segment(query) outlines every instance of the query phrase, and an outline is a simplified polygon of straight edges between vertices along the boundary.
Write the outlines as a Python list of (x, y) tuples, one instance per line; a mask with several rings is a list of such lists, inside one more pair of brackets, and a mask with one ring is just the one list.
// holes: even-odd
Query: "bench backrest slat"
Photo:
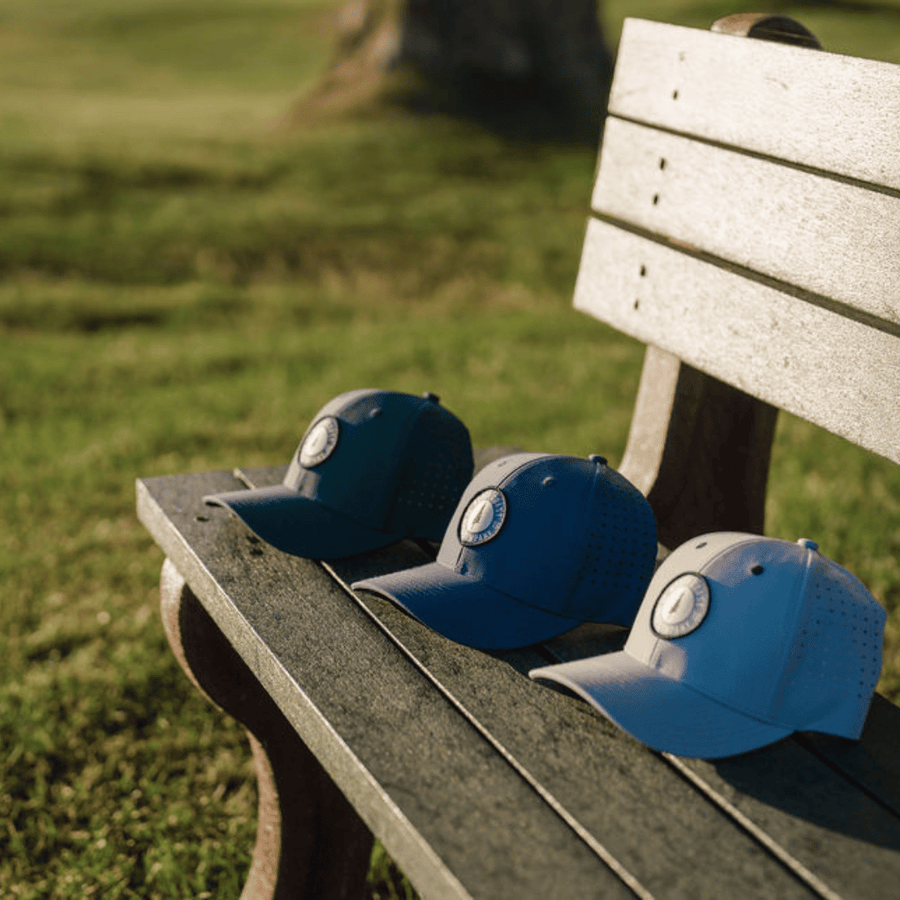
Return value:
[(812, 50), (630, 19), (623, 30), (588, 229), (575, 294), (575, 306), (737, 388), (835, 432), (868, 449), (900, 463), (900, 253), (900, 67)]
[(900, 190), (900, 142), (896, 141), (900, 112), (900, 66), (770, 42), (628, 18), (624, 24), (609, 103), (610, 114), (674, 130), (811, 167)]
[(577, 289), (577, 307), (598, 316), (619, 330), (666, 350), (695, 367), (772, 404), (800, 416), (896, 462), (900, 462), (900, 338), (812, 304), (802, 303), (774, 288), (595, 219), (589, 225)]
[(839, 302), (900, 327), (900, 197), (882, 193), (613, 118), (605, 131), (600, 169), (593, 196), (593, 210), (603, 216), (618, 219), (783, 282)]

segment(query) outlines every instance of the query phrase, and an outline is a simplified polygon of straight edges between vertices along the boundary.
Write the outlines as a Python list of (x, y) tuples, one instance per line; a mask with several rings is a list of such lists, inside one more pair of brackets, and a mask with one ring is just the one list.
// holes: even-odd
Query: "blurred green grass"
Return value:
[[(0, 895), (15, 897), (237, 897), (255, 834), (255, 789), (243, 732), (208, 708), (174, 663), (157, 620), (159, 553), (133, 515), (135, 476), (286, 462), (310, 417), (330, 396), (357, 386), (436, 391), (468, 424), (476, 444), (515, 443), (537, 450), (622, 457), (643, 348), (569, 308), (594, 165), (594, 152), (583, 147), (513, 143), (463, 123), (383, 108), (292, 129), (283, 126), (286, 111), (327, 65), (335, 0), (134, 0), (130, 3), (7, 0), (0, 13), (0, 433), (3, 445), (0, 550), (0, 813), (7, 852), (0, 856)], [(862, 578), (890, 611), (882, 691), (900, 696), (900, 478), (896, 468), (790, 417), (781, 418), (774, 454), (768, 531), (787, 538), (807, 535)], [(808, 3), (777, 6), (810, 26), (831, 50), (900, 62), (899, 10)], [(704, 27), (727, 10), (715, 3), (620, 1), (604, 6), (609, 37), (615, 43), (626, 13)], [(373, 865), (373, 889), (388, 897), (394, 889), (380, 854)]]

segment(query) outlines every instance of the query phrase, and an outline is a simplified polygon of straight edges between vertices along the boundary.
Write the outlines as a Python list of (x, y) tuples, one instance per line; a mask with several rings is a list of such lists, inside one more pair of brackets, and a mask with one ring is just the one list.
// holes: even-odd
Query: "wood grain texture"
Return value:
[(900, 744), (900, 717), (896, 706), (876, 693), (874, 698), (859, 742), (849, 741), (827, 735), (807, 735), (806, 739), (817, 755), (842, 772), (900, 817), (900, 755), (896, 752)]
[(900, 116), (900, 66), (797, 47), (628, 18), (623, 27), (609, 105), (612, 114), (844, 176), (900, 190), (900, 144), (895, 137)]
[[(666, 756), (676, 770), (691, 775), (700, 789), (715, 803), (756, 834), (800, 876), (821, 895), (832, 898), (867, 898), (875, 886), (862, 872), (870, 866), (880, 882), (879, 890), (889, 897), (897, 882), (900, 845), (900, 820), (846, 778), (835, 778), (830, 765), (808, 753), (797, 740), (786, 740), (753, 753), (743, 754), (714, 762)], [(866, 862), (861, 866), (860, 850), (863, 846)]]
[(895, 462), (900, 462), (900, 418), (897, 414), (897, 398), (900, 394), (900, 337), (872, 328), (716, 265), (693, 257), (593, 218), (589, 223), (574, 297), (574, 305), (643, 342), (660, 347), (688, 363), (752, 395), (821, 426)]
[(600, 166), (592, 200), (595, 211), (797, 287), (837, 301), (899, 326), (900, 320), (900, 196), (885, 194), (614, 118), (606, 121)]
[(251, 866), (242, 894), (242, 900), (360, 900), (367, 895), (366, 877), (373, 841), (371, 833), (316, 760), (219, 629), (170, 560), (163, 564), (160, 585), (162, 619), (171, 648), (188, 676), (209, 699), (247, 727), (257, 775), (258, 803), (257, 837)]

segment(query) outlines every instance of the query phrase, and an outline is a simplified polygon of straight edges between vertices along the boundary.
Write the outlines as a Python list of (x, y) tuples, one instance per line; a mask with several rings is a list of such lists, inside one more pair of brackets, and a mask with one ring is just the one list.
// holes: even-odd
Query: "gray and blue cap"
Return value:
[(434, 393), (421, 396), (365, 388), (339, 395), (323, 407), (312, 421), (294, 455), (281, 485), (216, 494), (205, 497), (206, 504), (226, 506), (260, 537), (284, 552), (315, 559), (341, 558), (377, 549), (407, 537), (439, 542), (474, 469), (470, 435), (462, 422), (442, 406)]
[(373, 591), (389, 598), (425, 624), (456, 641), (485, 650), (525, 646), (562, 633), (586, 621), (631, 625), (652, 575), (657, 551), (655, 519), (649, 505), (639, 491), (600, 457), (582, 458), (548, 454), (518, 453), (494, 461), (475, 476), (461, 498), (434, 563), (356, 582), (353, 587)]
[(880, 671), (885, 611), (853, 574), (821, 554), (813, 541), (792, 542), (740, 533), (718, 533), (698, 537), (675, 550), (657, 570), (622, 651), (532, 670), (531, 678), (557, 682), (585, 699), (623, 729), (656, 750), (698, 758), (728, 757), (768, 745), (796, 731), (815, 731), (858, 739)]

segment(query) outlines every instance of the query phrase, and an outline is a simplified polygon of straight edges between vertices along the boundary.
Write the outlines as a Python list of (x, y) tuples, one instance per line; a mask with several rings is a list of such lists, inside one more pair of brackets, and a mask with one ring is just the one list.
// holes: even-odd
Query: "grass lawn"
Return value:
[[(133, 514), (136, 476), (287, 462), (312, 414), (338, 392), (364, 386), (435, 392), (467, 422), (476, 444), (517, 443), (530, 449), (621, 458), (643, 349), (570, 308), (594, 164), (592, 149), (512, 143), (461, 122), (382, 109), (294, 128), (283, 126), (285, 113), (328, 63), (335, 0), (81, 0), (6, 0), (0, 11), (0, 433), (2, 438), (0, 564), (0, 897), (238, 897), (255, 835), (255, 787), (244, 733), (211, 710), (187, 682), (168, 650), (157, 615), (160, 554)], [(881, 691), (900, 699), (900, 471), (798, 420), (783, 416), (774, 452), (768, 531), (783, 538), (809, 537), (858, 575), (890, 610)], [(775, 5), (810, 26), (831, 50), (900, 62), (900, 6), (807, 3)], [(613, 44), (626, 14), (704, 26), (731, 9), (709, 2), (617, 2), (604, 6)], [(373, 896), (403, 896), (379, 850), (373, 862)]]

